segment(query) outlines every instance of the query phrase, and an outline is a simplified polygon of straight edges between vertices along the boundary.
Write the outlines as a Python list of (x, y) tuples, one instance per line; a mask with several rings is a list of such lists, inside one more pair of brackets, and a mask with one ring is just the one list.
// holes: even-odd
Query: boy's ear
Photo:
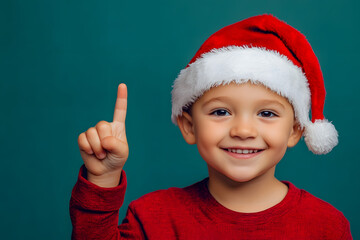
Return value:
[(194, 131), (193, 126), (193, 120), (191, 116), (187, 112), (183, 111), (182, 115), (178, 116), (177, 119), (177, 123), (182, 134), (185, 140), (188, 144), (194, 144), (196, 143)]
[(290, 148), (293, 147), (298, 143), (301, 138), (302, 135), (304, 131), (304, 129), (301, 129), (301, 127), (299, 123), (297, 122), (295, 122), (293, 126), (293, 127), (292, 131), (288, 140), (288, 144), (286, 145)]

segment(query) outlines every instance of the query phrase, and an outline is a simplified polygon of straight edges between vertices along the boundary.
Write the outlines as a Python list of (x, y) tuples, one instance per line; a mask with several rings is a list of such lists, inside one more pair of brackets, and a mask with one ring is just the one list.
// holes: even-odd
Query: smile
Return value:
[(258, 153), (256, 152), (260, 151), (262, 150), (254, 149), (227, 149), (227, 151), (235, 153), (243, 154), (254, 153)]
[(222, 149), (231, 156), (238, 159), (247, 159), (252, 158), (260, 154), (261, 154), (264, 149), (239, 149), (232, 148), (228, 149)]

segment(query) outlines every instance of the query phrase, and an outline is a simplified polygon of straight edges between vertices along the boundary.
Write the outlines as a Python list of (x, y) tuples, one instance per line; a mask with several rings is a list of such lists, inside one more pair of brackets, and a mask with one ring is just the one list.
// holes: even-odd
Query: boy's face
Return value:
[(209, 174), (215, 174), (219, 176), (224, 176), (236, 182), (245, 182), (261, 176), (274, 175), (275, 167), (285, 154), (287, 147), (295, 146), (301, 137), (302, 133), (295, 122), (293, 108), (285, 98), (271, 91), (262, 85), (256, 85), (249, 83), (237, 84), (233, 83), (212, 88), (196, 101), (192, 106), (191, 115), (185, 112), (178, 119), (178, 124), (185, 139), (189, 144), (197, 144), (199, 152), (208, 165)]

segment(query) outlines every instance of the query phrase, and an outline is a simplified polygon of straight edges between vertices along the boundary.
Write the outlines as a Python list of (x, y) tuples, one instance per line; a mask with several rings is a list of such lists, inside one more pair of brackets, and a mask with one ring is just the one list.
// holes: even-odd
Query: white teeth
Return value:
[(256, 153), (260, 150), (250, 150), (249, 148), (249, 150), (233, 149), (226, 149), (230, 152), (241, 154)]

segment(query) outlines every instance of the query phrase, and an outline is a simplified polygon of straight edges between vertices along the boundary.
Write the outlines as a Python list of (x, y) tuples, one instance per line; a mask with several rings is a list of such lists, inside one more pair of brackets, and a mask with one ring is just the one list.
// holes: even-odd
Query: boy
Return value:
[[(150, 193), (130, 203), (126, 216), (118, 227), (118, 211), (123, 202), (126, 186), (126, 176), (123, 168), (129, 153), (125, 132), (125, 121), (127, 101), (127, 91), (125, 83), (119, 85), (113, 123), (102, 121), (79, 136), (78, 142), (84, 163), (80, 170), (78, 180), (73, 190), (70, 202), (70, 212), (73, 225), (73, 239), (352, 239), (349, 223), (342, 213), (329, 204), (298, 188), (288, 181), (279, 181), (274, 176), (276, 164), (282, 159), (288, 147), (294, 147), (303, 135), (310, 150), (316, 154), (327, 154), (337, 143), (337, 130), (322, 115), (325, 93), (321, 70), (318, 61), (305, 37), (295, 29), (271, 15), (262, 15), (249, 18), (221, 29), (206, 40), (186, 68), (182, 70), (174, 83), (172, 94), (172, 120), (179, 128), (186, 142), (197, 145), (200, 154), (207, 164), (209, 177), (186, 188), (171, 188)], [(307, 119), (311, 108), (312, 120)]]

